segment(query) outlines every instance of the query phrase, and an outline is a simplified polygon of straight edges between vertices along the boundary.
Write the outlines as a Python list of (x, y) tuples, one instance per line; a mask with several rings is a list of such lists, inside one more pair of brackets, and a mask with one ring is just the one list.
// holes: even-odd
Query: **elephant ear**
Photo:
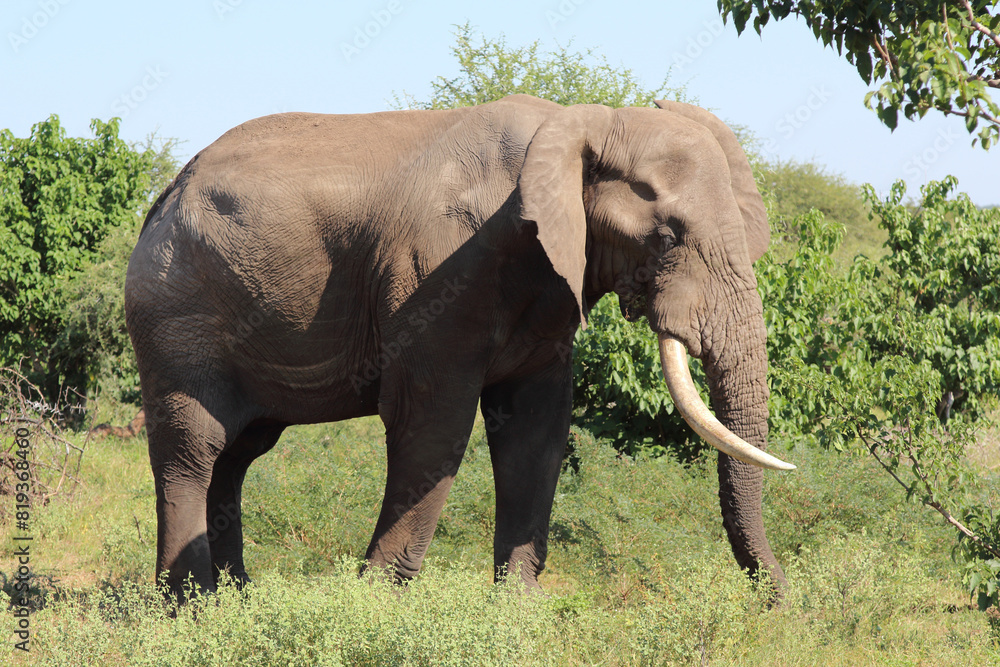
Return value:
[(614, 121), (613, 110), (602, 105), (575, 105), (556, 112), (539, 126), (528, 146), (518, 182), (522, 220), (536, 222), (538, 239), (557, 273), (565, 279), (576, 298), (582, 325), (586, 326), (584, 311), (583, 286), (586, 257), (587, 224), (583, 199), (583, 190), (585, 175), (592, 161), (599, 159), (602, 146)]
[(751, 262), (756, 262), (767, 250), (770, 238), (770, 232), (764, 204), (754, 179), (748, 160), (733, 131), (715, 115), (704, 109), (693, 105), (674, 101), (658, 100), (654, 103), (660, 108), (686, 117), (699, 123), (709, 129), (724, 152), (729, 166), (732, 191), (739, 207), (744, 224), (746, 240)]

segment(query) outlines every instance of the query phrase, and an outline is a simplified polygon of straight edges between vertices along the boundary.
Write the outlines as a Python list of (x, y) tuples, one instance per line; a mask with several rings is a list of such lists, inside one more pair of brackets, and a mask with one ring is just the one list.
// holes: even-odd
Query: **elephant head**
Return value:
[[(732, 131), (706, 110), (676, 102), (657, 102), (661, 110), (649, 108), (613, 109), (598, 105), (578, 105), (556, 112), (537, 129), (528, 147), (519, 182), (522, 219), (537, 223), (537, 236), (554, 267), (574, 293), (585, 326), (585, 312), (603, 293), (618, 292), (625, 316), (633, 320), (644, 314), (659, 338), (665, 379), (678, 410), (697, 432), (719, 450), (720, 498), (724, 522), (737, 562), (753, 573), (763, 566), (779, 588), (785, 579), (765, 536), (761, 515), (762, 471), (758, 466), (788, 470), (794, 467), (763, 452), (768, 436), (766, 331), (752, 263), (765, 252), (770, 237), (764, 208), (745, 155)], [(685, 350), (704, 362), (716, 419), (702, 402), (690, 379)]]

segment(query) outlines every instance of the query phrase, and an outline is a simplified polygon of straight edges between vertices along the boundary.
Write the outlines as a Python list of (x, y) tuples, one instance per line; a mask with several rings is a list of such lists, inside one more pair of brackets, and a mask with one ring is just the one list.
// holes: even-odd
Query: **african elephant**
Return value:
[[(417, 574), (473, 428), (477, 404), (489, 421), (488, 438), (496, 489), (495, 567), (518, 567), (524, 583), (534, 588), (546, 559), (548, 524), (571, 417), (571, 351), (575, 332), (600, 296), (615, 290), (629, 319), (644, 315), (660, 337), (666, 380), (687, 420), (721, 451), (718, 464), (723, 520), (738, 563), (752, 573), (763, 566), (780, 585), (784, 576), (767, 542), (761, 517), (762, 471), (757, 466), (792, 468), (763, 452), (768, 431), (765, 330), (752, 264), (768, 247), (769, 226), (745, 156), (730, 129), (704, 109), (676, 102), (659, 102), (660, 109), (560, 105), (523, 94), (475, 107), (356, 115), (280, 114), (252, 120), (229, 131), (189, 162), (151, 208), (130, 261), (125, 289), (127, 323), (139, 364), (158, 519), (157, 568), (176, 595), (189, 574), (201, 588), (214, 591), (221, 569), (246, 581), (240, 516), (241, 486), (250, 463), (274, 446), (285, 426), (379, 414), (386, 428), (388, 467), (384, 500), (366, 556), (368, 566), (389, 566), (401, 580)], [(687, 373), (686, 351), (704, 362), (717, 421), (700, 400)]]

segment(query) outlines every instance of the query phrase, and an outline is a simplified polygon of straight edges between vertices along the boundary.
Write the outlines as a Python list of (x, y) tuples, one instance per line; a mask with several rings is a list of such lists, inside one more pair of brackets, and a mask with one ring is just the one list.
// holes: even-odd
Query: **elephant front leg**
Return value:
[(537, 577), (545, 566), (550, 515), (569, 431), (572, 389), (571, 366), (560, 364), (527, 379), (504, 382), (484, 389), (481, 402), (494, 473), (496, 494), (496, 530), (494, 542), (495, 578), (499, 579), (506, 572), (519, 572), (520, 579), (530, 588), (539, 588)]
[[(452, 391), (445, 387), (427, 391), (421, 396), (414, 396), (408, 382), (403, 391), (404, 395), (380, 399), (380, 414), (386, 426), (388, 468), (385, 495), (372, 540), (367, 550), (365, 570), (391, 568), (397, 581), (410, 579), (418, 573), (467, 446), (474, 421), (477, 396), (467, 383), (460, 383), (460, 389)], [(383, 383), (383, 394), (387, 393)]]

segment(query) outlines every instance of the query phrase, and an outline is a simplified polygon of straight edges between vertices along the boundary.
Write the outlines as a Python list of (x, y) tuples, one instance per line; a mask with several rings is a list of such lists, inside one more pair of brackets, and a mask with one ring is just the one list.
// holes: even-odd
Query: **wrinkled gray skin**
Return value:
[[(485, 416), (496, 487), (495, 566), (519, 567), (522, 580), (533, 588), (544, 565), (550, 513), (571, 417), (571, 344), (582, 317), (603, 294), (616, 290), (630, 319), (645, 314), (654, 331), (677, 337), (706, 367), (714, 410), (724, 426), (761, 449), (767, 438), (765, 329), (752, 264), (768, 247), (768, 225), (746, 158), (730, 130), (704, 109), (669, 101), (654, 108), (564, 107), (525, 95), (476, 107), (354, 115), (281, 114), (253, 120), (232, 130), (192, 159), (151, 209), (129, 264), (125, 295), (128, 327), (138, 357), (155, 489), (158, 525), (157, 568), (177, 595), (189, 573), (203, 589), (214, 590), (221, 569), (246, 581), (240, 513), (241, 488), (249, 463), (273, 447), (285, 426), (379, 414), (387, 429), (388, 467), (384, 501), (366, 557), (369, 566), (390, 566), (404, 580), (417, 574), (472, 430), (477, 403)], [(785, 578), (768, 545), (761, 519), (762, 471), (721, 454), (718, 463), (723, 520), (738, 563), (752, 573), (763, 566), (780, 584)]]

